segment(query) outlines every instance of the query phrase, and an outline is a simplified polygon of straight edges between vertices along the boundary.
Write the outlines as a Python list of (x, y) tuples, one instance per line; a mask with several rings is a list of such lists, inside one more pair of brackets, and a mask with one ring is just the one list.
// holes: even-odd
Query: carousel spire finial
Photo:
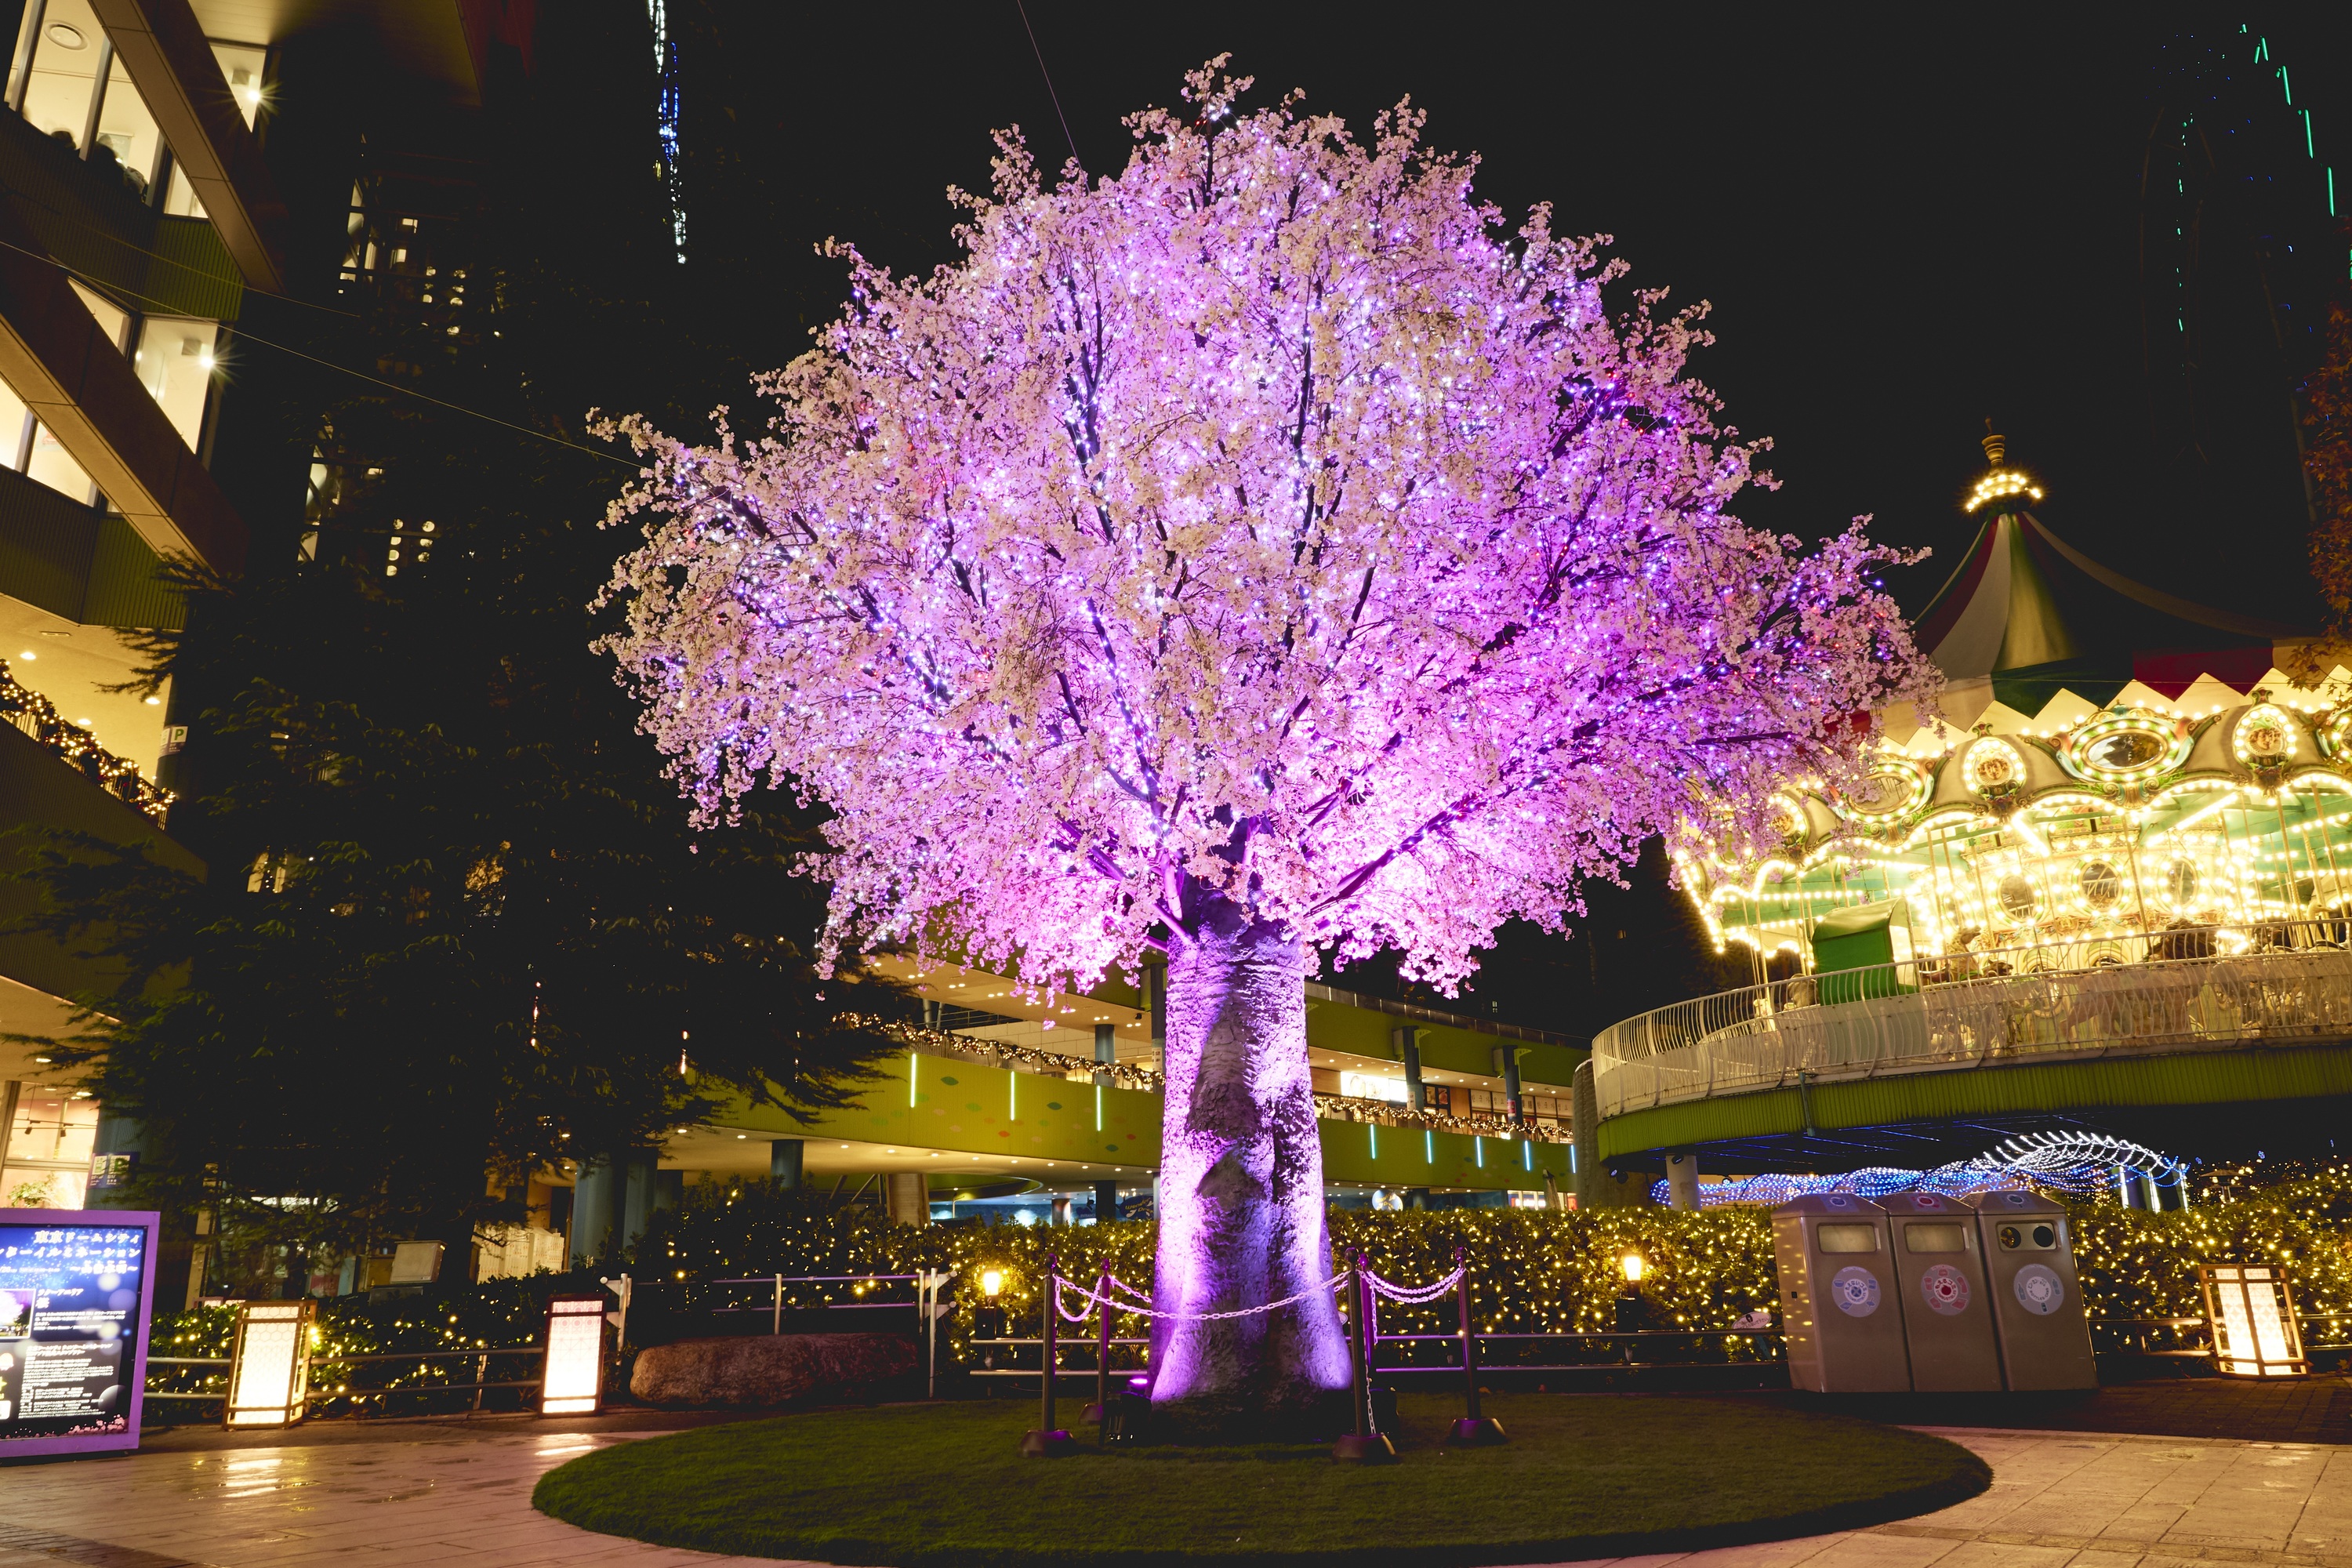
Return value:
[(1989, 470), (1977, 483), (1962, 509), (1972, 514), (1990, 502), (2003, 502), (2000, 510), (2015, 510), (2026, 503), (2018, 497), (2039, 501), (2044, 493), (2027, 472), (2006, 468), (2006, 437), (1995, 430), (1990, 416), (1985, 421), (1987, 434), (1979, 440), (1989, 460)]

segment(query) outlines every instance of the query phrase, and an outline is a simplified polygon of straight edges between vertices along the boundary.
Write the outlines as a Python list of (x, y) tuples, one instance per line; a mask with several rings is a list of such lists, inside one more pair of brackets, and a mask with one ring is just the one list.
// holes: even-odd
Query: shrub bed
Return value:
[[(1473, 1267), (1474, 1318), (1493, 1332), (1595, 1332), (1612, 1328), (1623, 1255), (1638, 1250), (1646, 1263), (1643, 1291), (1654, 1327), (1721, 1329), (1748, 1306), (1774, 1301), (1777, 1289), (1767, 1210), (1727, 1207), (1695, 1213), (1640, 1208), (1583, 1212), (1496, 1209), (1333, 1213), (1335, 1267), (1354, 1248), (1388, 1279), (1415, 1283), (1445, 1274), (1458, 1247)], [(820, 1195), (755, 1182), (693, 1187), (679, 1208), (659, 1213), (625, 1267), (636, 1280), (629, 1340), (645, 1345), (758, 1324), (713, 1318), (722, 1295), (709, 1280), (773, 1274), (851, 1276), (944, 1269), (957, 1277), (961, 1300), (976, 1300), (983, 1271), (999, 1270), (1010, 1333), (1035, 1333), (1046, 1251), (1055, 1252), (1066, 1277), (1089, 1281), (1105, 1264), (1129, 1282), (1148, 1288), (1157, 1226), (1132, 1221), (1071, 1228), (894, 1226), (866, 1211), (828, 1208)], [(2352, 1165), (2328, 1165), (2266, 1182), (2253, 1166), (2209, 1175), (2195, 1208), (2154, 1214), (2102, 1202), (2072, 1204), (2086, 1302), (2095, 1320), (2201, 1316), (2197, 1266), (2216, 1261), (2274, 1261), (2290, 1270), (2300, 1310), (2321, 1321), (2316, 1337), (2341, 1342), (2352, 1326)], [(549, 1295), (596, 1289), (596, 1270), (578, 1270), (370, 1303), (358, 1298), (322, 1302), (317, 1332), (321, 1351), (357, 1353), (493, 1350), (537, 1344)], [(152, 1344), (157, 1355), (226, 1355), (235, 1310), (216, 1307), (157, 1320)], [(1382, 1328), (1396, 1332), (1450, 1331), (1455, 1309), (1450, 1298), (1423, 1309), (1382, 1307)], [(875, 1299), (878, 1289), (851, 1279), (837, 1285), (793, 1287), (793, 1305)], [(471, 1384), (470, 1367), (421, 1363), (400, 1387)], [(948, 1342), (960, 1354), (969, 1341), (969, 1312), (949, 1318)], [(155, 1387), (209, 1388), (204, 1369), (186, 1369)], [(1120, 1320), (1121, 1335), (1140, 1333), (1141, 1319)]]

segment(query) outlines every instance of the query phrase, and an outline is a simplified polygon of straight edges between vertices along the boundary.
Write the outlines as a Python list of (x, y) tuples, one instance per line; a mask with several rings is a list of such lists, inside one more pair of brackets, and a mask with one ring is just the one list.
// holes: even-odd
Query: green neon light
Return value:
[(1370, 1157), (1376, 1160), (1379, 1156), (1377, 1131), (1378, 1123), (1368, 1123), (1368, 1131), (1370, 1137)]
[(2305, 128), (2307, 156), (2315, 157), (2314, 147), (2312, 124), (2310, 111), (2306, 109), (2301, 111)]
[(1433, 1131), (1424, 1131), (1424, 1160), (1426, 1163), (1433, 1164)]
[(2289, 106), (2293, 106), (2291, 84), (2286, 68), (2282, 66), (2278, 71), (2285, 94), (2285, 101)]
[(1104, 1131), (1102, 1086), (1097, 1085), (1094, 1089), (1096, 1123), (1097, 1132)]
[(1531, 1141), (1523, 1140), (1522, 1145), (1523, 1151), (1523, 1163), (1525, 1169), (1531, 1172), (1533, 1168), (1532, 1160), (1532, 1149)]
[(1017, 1072), (1008, 1069), (1008, 1120), (1017, 1120)]
[(913, 1108), (917, 1101), (918, 1072), (919, 1057), (915, 1052), (909, 1052), (909, 1107)]
[(1483, 1155), (1483, 1136), (1475, 1136), (1474, 1141), (1474, 1148), (1476, 1164), (1479, 1169), (1483, 1169), (1484, 1165)]

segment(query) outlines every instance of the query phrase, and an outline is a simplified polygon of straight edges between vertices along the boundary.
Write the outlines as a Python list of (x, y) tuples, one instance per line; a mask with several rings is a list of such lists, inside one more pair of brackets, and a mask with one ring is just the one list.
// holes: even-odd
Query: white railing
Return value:
[[(2013, 950), (1810, 975), (1670, 1005), (1613, 1026), (1594, 1039), (1594, 1083), (1601, 1117), (1723, 1094), (2053, 1057), (2121, 1055), (2352, 1037), (2352, 955), (2341, 921), (2176, 931), (2134, 939), (2137, 961), (2115, 962), (2116, 942)], [(2072, 949), (2097, 948), (2088, 964)]]

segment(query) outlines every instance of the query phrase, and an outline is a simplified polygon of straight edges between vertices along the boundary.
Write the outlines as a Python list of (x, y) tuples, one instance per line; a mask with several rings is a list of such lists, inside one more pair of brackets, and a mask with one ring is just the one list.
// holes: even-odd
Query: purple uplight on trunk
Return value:
[(1187, 900), (1189, 919), (1170, 947), (1159, 1242), (1154, 1301), (1160, 1311), (1195, 1314), (1240, 1310), (1308, 1294), (1275, 1310), (1203, 1322), (1155, 1319), (1151, 1342), (1154, 1409), (1183, 1426), (1228, 1426), (1238, 1418), (1312, 1417), (1348, 1388), (1350, 1366), (1335, 1301), (1328, 1289), (1330, 1252), (1305, 1026), (1307, 954), (1288, 932), (1220, 896)]

